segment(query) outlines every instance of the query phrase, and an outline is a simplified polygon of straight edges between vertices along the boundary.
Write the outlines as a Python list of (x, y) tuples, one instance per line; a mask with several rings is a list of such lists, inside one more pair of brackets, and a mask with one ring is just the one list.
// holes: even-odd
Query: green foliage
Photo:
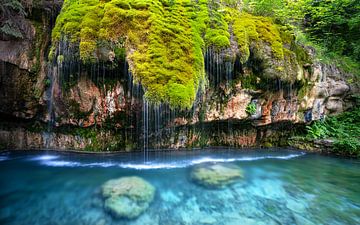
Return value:
[(239, 80), (241, 81), (241, 87), (244, 89), (256, 90), (258, 85), (257, 79), (259, 78), (252, 74), (250, 75), (248, 75), (240, 76)]
[(317, 139), (330, 138), (335, 140), (334, 151), (341, 153), (360, 156), (360, 107), (348, 112), (345, 112), (337, 116), (328, 117), (325, 121), (317, 121), (307, 127), (307, 137), (311, 139)]
[(341, 55), (345, 55), (353, 57), (355, 60), (360, 61), (360, 34), (359, 30), (360, 24), (360, 5), (358, 0), (342, 0), (320, 1), (315, 1), (305, 0), (304, 3), (305, 4), (303, 12), (306, 18), (305, 29), (312, 35), (318, 39), (318, 42), (322, 44), (332, 52), (335, 52)]
[(255, 103), (253, 102), (252, 102), (248, 104), (246, 108), (246, 112), (250, 115), (254, 115), (256, 113), (257, 107)]
[[(290, 25), (295, 30), (303, 30), (306, 34), (306, 44), (317, 48), (317, 52), (318, 58), (324, 60), (325, 63), (333, 63), (347, 72), (359, 74), (360, 64), (360, 34), (359, 30), (360, 24), (360, 5), (358, 0), (323, 0), (319, 1), (313, 0), (302, 0), (298, 1), (288, 0), (245, 0), (243, 9), (256, 15), (266, 16), (270, 16), (280, 23)], [(305, 35), (301, 32), (297, 32), (298, 39), (302, 39)]]
[(254, 13), (252, 14), (263, 16), (272, 16), (272, 17), (276, 15), (277, 11), (281, 10), (284, 6), (284, 0), (244, 0), (244, 9), (249, 12)]
[(331, 133), (330, 132), (328, 129), (330, 128), (328, 124), (326, 122), (322, 121), (315, 121), (311, 126), (307, 126), (306, 128), (307, 132), (307, 137), (313, 139), (319, 139), (329, 137), (327, 136)]
[(51, 80), (47, 78), (44, 80), (45, 89), (49, 88), (51, 84)]
[(312, 46), (316, 51), (315, 50), (316, 55), (316, 59), (326, 64), (331, 64), (335, 65), (339, 68), (346, 72), (356, 75), (359, 77), (360, 75), (360, 63), (356, 61), (352, 58), (330, 50), (325, 47), (317, 42), (317, 40), (313, 38), (308, 34), (305, 33), (300, 30), (296, 30), (296, 42), (297, 42), (301, 45)]

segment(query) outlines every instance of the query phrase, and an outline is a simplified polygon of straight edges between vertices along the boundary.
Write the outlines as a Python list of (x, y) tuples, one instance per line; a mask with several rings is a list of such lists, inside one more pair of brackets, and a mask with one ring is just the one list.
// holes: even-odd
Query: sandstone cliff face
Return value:
[[(152, 105), (144, 100), (142, 87), (134, 82), (126, 62), (100, 62), (89, 65), (76, 61), (63, 61), (61, 57), (48, 62), (51, 27), (61, 3), (46, 4), (33, 6), (37, 16), (24, 19), (24, 38), (15, 40), (7, 38), (0, 40), (0, 112), (2, 116), (0, 123), (0, 148), (17, 149), (55, 149), (126, 150), (146, 148), (171, 148), (217, 146), (221, 145), (246, 147), (257, 146), (285, 145), (288, 137), (301, 128), (298, 124), (320, 119), (327, 115), (336, 114), (354, 106), (352, 95), (360, 92), (358, 82), (354, 82), (352, 74), (347, 74), (331, 65), (326, 65), (317, 61), (288, 64), (274, 60), (271, 56), (271, 50), (266, 43), (262, 43), (262, 48), (252, 46), (249, 61), (245, 64), (238, 63), (236, 44), (220, 53), (206, 52), (206, 70), (208, 77), (206, 88), (198, 93), (193, 109), (185, 110), (170, 109), (168, 105)], [(310, 58), (314, 55), (313, 49), (306, 49)], [(250, 113), (247, 108), (250, 104), (255, 106), (254, 111)], [(231, 67), (228, 60), (218, 60), (227, 59), (230, 54)], [(208, 58), (217, 57), (217, 61)]]

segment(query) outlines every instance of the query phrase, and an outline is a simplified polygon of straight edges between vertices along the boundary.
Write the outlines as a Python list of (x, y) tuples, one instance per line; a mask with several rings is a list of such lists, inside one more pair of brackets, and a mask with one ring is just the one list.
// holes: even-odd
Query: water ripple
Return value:
[(227, 162), (250, 161), (254, 161), (258, 160), (271, 159), (286, 160), (298, 157), (305, 155), (302, 151), (301, 153), (293, 154), (282, 156), (276, 156), (272, 155), (255, 157), (248, 157), (226, 158), (218, 158), (206, 157), (189, 160), (182, 160), (174, 162), (150, 162), (152, 161), (141, 163), (132, 163), (108, 162), (93, 162), (89, 163), (85, 162), (74, 161), (56, 160), (58, 157), (49, 156), (45, 156), (37, 157), (36, 159), (40, 160), (42, 165), (50, 166), (55, 167), (105, 167), (118, 167), (123, 168), (140, 170), (159, 169), (166, 169), (183, 168), (203, 163), (220, 163)]

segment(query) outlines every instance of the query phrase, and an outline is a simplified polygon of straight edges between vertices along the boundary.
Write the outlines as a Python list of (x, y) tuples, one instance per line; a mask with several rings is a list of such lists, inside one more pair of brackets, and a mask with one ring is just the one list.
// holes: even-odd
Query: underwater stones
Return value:
[(234, 182), (238, 179), (243, 177), (243, 173), (241, 169), (237, 166), (232, 164), (226, 164), (220, 163), (222, 164), (215, 163), (217, 164), (211, 164), (199, 165), (193, 168), (190, 175), (192, 180), (198, 184), (206, 187), (213, 188), (222, 188)]
[(290, 199), (290, 198), (286, 200), (286, 207), (292, 211), (298, 213), (304, 213), (306, 212), (306, 208), (307, 204), (304, 200), (304, 202), (300, 202), (299, 200)]
[(171, 204), (177, 204), (181, 202), (181, 197), (179, 195), (181, 194), (176, 194), (172, 191), (165, 191), (160, 194), (161, 195), (161, 199), (165, 202), (167, 202)]
[(105, 200), (104, 206), (106, 210), (110, 212), (116, 217), (120, 218), (133, 219), (137, 217), (145, 211), (153, 200), (155, 192), (155, 188), (149, 183), (141, 178), (133, 176), (135, 177), (124, 177), (119, 179), (115, 179), (107, 181), (102, 187), (102, 195)]
[(252, 185), (248, 188), (253, 194), (254, 195), (267, 200), (272, 200), (274, 201), (282, 199), (286, 199), (288, 196), (286, 190), (284, 189), (284, 185), (282, 181), (281, 180), (271, 179), (262, 178), (260, 179), (255, 179), (252, 181)]
[(198, 221), (202, 224), (216, 224), (217, 222), (217, 220), (213, 217), (210, 216), (206, 214)]

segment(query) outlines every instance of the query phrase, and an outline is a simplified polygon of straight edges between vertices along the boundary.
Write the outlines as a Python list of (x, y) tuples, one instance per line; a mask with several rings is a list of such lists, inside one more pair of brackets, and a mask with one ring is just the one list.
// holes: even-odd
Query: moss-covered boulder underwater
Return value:
[[(316, 58), (313, 48), (300, 44), (292, 26), (273, 17), (262, 16), (246, 9), (242, 1), (181, 0), (177, 1), (159, 0), (65, 0), (61, 9), (41, 3), (34, 3), (36, 9), (21, 18), (33, 28), (34, 35), (25, 39), (15, 38), (16, 42), (27, 46), (19, 56), (20, 48), (5, 47), (11, 57), (0, 54), (1, 71), (7, 71), (0, 78), (10, 85), (0, 90), (2, 107), (0, 111), (6, 119), (1, 122), (0, 142), (4, 148), (37, 148), (96, 150), (128, 150), (144, 148), (185, 148), (227, 145), (243, 147), (287, 145), (287, 139), (303, 129), (302, 123), (320, 119), (329, 114), (336, 114), (352, 108), (356, 103), (353, 96), (358, 92), (358, 77), (343, 71), (331, 64), (325, 64)], [(17, 57), (31, 62), (25, 68), (22, 62), (16, 62)], [(21, 89), (14, 100), (7, 97)], [(40, 8), (52, 8), (51, 13)], [(284, 129), (290, 125), (295, 129)]]
[(147, 209), (154, 198), (155, 192), (155, 188), (149, 183), (142, 178), (133, 176), (134, 177), (124, 177), (107, 181), (101, 188), (104, 201), (104, 208), (110, 212), (116, 217), (121, 218), (133, 219), (137, 217), (141, 214)]
[(238, 179), (243, 178), (243, 174), (242, 170), (237, 165), (216, 163), (214, 164), (205, 164), (199, 165), (193, 168), (190, 175), (191, 178), (194, 182), (207, 188), (223, 188), (233, 183)]

